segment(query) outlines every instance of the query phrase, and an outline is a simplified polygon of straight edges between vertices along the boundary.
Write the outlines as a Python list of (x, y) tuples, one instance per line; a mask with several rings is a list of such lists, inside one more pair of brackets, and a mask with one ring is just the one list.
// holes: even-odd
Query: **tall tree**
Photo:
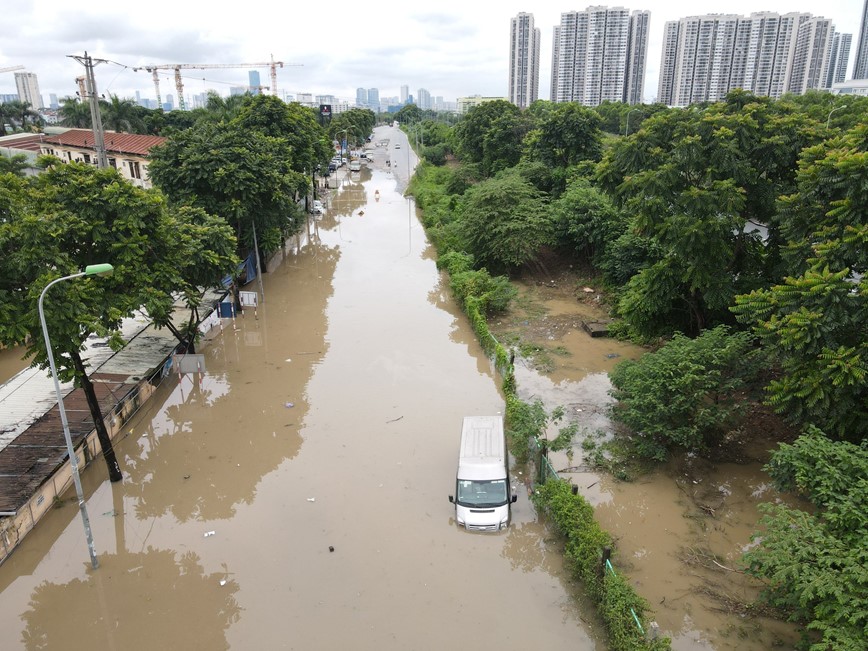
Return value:
[(493, 100), (474, 107), (469, 110), (455, 128), (455, 136), (458, 152), (463, 161), (478, 163), (482, 163), (485, 156), (485, 140), (496, 118), (506, 115), (517, 116), (521, 111), (517, 106), (505, 100)]
[(92, 124), (91, 113), (89, 104), (74, 97), (66, 97), (61, 100), (61, 104), (58, 111), (61, 126), (73, 128), (83, 128), (92, 129)]
[(567, 167), (585, 160), (597, 161), (601, 154), (601, 133), (599, 127), (601, 120), (596, 112), (575, 102), (561, 103), (546, 113), (539, 121), (538, 134), (534, 142), (534, 157), (552, 166)]
[(484, 181), (468, 189), (463, 196), (459, 209), (462, 229), (467, 239), (468, 252), (472, 254), (479, 265), (488, 267), (495, 271), (519, 269), (525, 265), (534, 265), (543, 247), (552, 244), (552, 224), (542, 194), (518, 174), (506, 174), (501, 177)]
[(780, 229), (786, 240), (783, 257), (791, 273), (782, 283), (737, 297), (734, 309), (740, 320), (751, 325), (780, 363), (781, 375), (768, 386), (769, 400), (775, 409), (800, 425), (814, 424), (833, 436), (859, 442), (868, 432), (868, 241), (868, 127), (862, 124), (846, 134), (806, 150), (799, 166), (797, 192), (781, 198)]
[(100, 102), (103, 124), (106, 129), (118, 132), (143, 133), (145, 127), (136, 104), (132, 99), (122, 99), (115, 95), (111, 94), (109, 100)]
[(253, 249), (255, 232), (262, 257), (279, 248), (283, 239), (301, 229), (303, 214), (296, 202), (297, 196), (308, 188), (308, 178), (292, 168), (292, 153), (286, 139), (267, 136), (256, 130), (250, 131), (235, 123), (221, 124), (200, 121), (189, 129), (174, 134), (162, 145), (152, 150), (149, 171), (156, 186), (163, 190), (173, 204), (194, 206), (221, 217), (232, 226), (238, 240), (240, 256)]
[[(43, 288), (56, 277), (76, 273), (90, 264), (111, 263), (115, 272), (110, 278), (82, 278), (54, 286), (45, 311), (60, 378), (84, 389), (112, 482), (123, 478), (109, 438), (95, 392), (81, 354), (86, 340), (93, 334), (108, 337), (112, 348), (121, 347), (120, 320), (133, 314), (143, 306), (157, 308), (171, 304), (175, 290), (186, 291), (191, 282), (203, 282), (188, 266), (211, 257), (210, 263), (195, 272), (215, 273), (214, 283), (231, 270), (235, 259), (224, 252), (232, 247), (232, 237), (226, 226), (209, 224), (204, 219), (185, 221), (183, 213), (171, 217), (161, 196), (126, 183), (114, 169), (99, 170), (87, 165), (74, 163), (50, 167), (45, 173), (24, 181), (10, 175), (0, 176), (0, 212), (5, 218), (0, 226), (0, 278), (0, 341), (8, 345), (26, 345), (33, 365), (48, 368), (47, 353), (36, 305)], [(225, 242), (209, 253), (205, 249), (222, 238)], [(185, 262), (186, 255), (196, 259)]]

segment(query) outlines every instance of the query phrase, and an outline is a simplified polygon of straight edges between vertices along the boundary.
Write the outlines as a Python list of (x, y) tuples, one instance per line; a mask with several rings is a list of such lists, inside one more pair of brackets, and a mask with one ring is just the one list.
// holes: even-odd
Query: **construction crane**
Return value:
[(162, 105), (159, 83), (159, 70), (174, 70), (176, 88), (179, 99), (179, 106), (180, 110), (186, 110), (183, 92), (183, 83), (181, 75), (181, 69), (206, 69), (229, 68), (255, 68), (270, 67), (272, 95), (277, 95), (277, 67), (283, 68), (284, 66), (293, 67), (300, 66), (304, 64), (286, 64), (281, 61), (274, 61), (273, 56), (270, 63), (213, 64), (160, 64), (146, 65), (133, 68), (134, 71), (145, 70), (152, 73), (158, 105)]
[(20, 70), (24, 70), (26, 66), (20, 65), (15, 65), (17, 66), (12, 66), (8, 67), (0, 68), (0, 73), (17, 71)]

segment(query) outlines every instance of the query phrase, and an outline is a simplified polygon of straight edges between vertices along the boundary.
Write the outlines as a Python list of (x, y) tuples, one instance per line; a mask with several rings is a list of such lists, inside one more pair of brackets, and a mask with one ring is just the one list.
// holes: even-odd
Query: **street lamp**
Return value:
[(625, 132), (625, 136), (627, 136), (629, 132), (629, 123), (630, 115), (634, 112), (640, 112), (640, 109), (633, 109), (628, 112), (626, 120)]
[(847, 108), (847, 105), (841, 105), (841, 106), (833, 108), (829, 113), (827, 119), (827, 129), (829, 129), (830, 125), (830, 120), (833, 113), (837, 111), (842, 109)]
[(58, 403), (71, 469), (76, 490), (88, 548), (93, 569), (97, 569), (99, 565), (94, 546), (90, 524), (85, 504), (76, 455), (73, 446), (63, 402), (58, 376), (43, 309), (43, 300), (48, 289), (55, 284), (62, 281), (83, 276), (110, 274), (113, 270), (113, 265), (105, 263), (86, 266), (85, 271), (58, 278), (49, 283), (41, 292), (38, 303), (38, 310)]

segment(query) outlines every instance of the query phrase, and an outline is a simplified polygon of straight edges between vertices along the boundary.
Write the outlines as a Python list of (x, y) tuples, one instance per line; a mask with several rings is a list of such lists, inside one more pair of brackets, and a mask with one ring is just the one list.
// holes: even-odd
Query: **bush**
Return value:
[(637, 449), (642, 455), (663, 461), (669, 448), (677, 447), (690, 451), (704, 452), (736, 423), (745, 406), (741, 393), (758, 370), (758, 358), (752, 353), (751, 334), (742, 332), (731, 334), (726, 326), (718, 326), (694, 339), (678, 334), (658, 351), (646, 354), (637, 361), (627, 360), (617, 365), (610, 376), (614, 388), (611, 393), (618, 401), (612, 416), (637, 433)]

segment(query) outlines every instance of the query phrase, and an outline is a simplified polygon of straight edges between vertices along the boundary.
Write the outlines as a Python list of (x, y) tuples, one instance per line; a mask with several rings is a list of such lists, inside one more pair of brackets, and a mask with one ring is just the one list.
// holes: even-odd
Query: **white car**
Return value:
[(324, 204), (319, 200), (314, 200), (311, 209), (311, 213), (316, 214), (323, 214), (324, 210)]

